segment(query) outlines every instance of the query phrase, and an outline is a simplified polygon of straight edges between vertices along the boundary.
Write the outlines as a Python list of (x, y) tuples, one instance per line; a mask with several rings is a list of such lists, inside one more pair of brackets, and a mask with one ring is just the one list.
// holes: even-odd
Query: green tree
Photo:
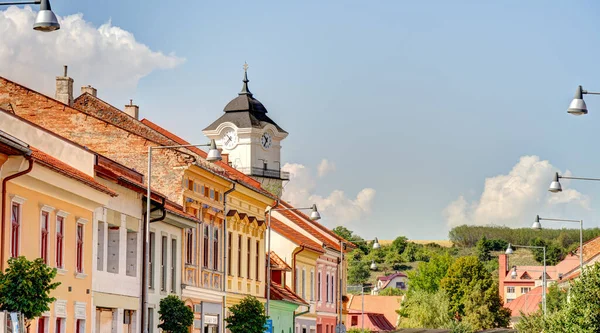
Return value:
[(521, 313), (521, 319), (516, 323), (515, 327), (519, 333), (537, 333), (544, 332), (545, 328), (545, 323), (543, 314), (541, 310), (538, 310), (537, 312), (527, 315), (527, 316)]
[(498, 294), (498, 287), (495, 282), (490, 288), (484, 289), (480, 283), (477, 283), (470, 293), (467, 294), (464, 303), (464, 310), (465, 314), (461, 321), (466, 323), (472, 328), (476, 330), (480, 330), (489, 328), (506, 327), (510, 324), (511, 311), (503, 306), (502, 301)]
[(416, 291), (407, 296), (397, 311), (400, 316), (400, 327), (405, 328), (428, 328), (432, 329), (447, 328), (451, 325), (452, 319), (449, 312), (449, 305), (448, 298), (442, 290), (435, 293), (430, 293), (422, 291)]
[(421, 291), (430, 293), (434, 293), (438, 291), (440, 285), (440, 281), (446, 276), (448, 269), (452, 264), (454, 260), (449, 254), (446, 253), (442, 255), (434, 255), (429, 262), (425, 262), (419, 263), (417, 270), (408, 272), (408, 275), (410, 283), (409, 291)]
[(45, 312), (50, 310), (49, 305), (57, 299), (50, 296), (51, 291), (57, 288), (61, 284), (53, 281), (56, 275), (56, 269), (48, 267), (41, 258), (30, 261), (22, 256), (17, 258), (10, 258), (8, 261), (8, 267), (2, 274), (0, 271), (0, 310), (12, 312), (19, 312), (23, 314), (28, 326), (31, 319), (41, 316)]
[(404, 251), (406, 247), (408, 242), (406, 237), (402, 236), (398, 236), (392, 243), (392, 249), (398, 254), (402, 254)]
[(174, 333), (187, 333), (192, 325), (193, 325), (194, 315), (191, 309), (187, 307), (183, 301), (178, 297), (174, 295), (170, 295), (160, 300), (159, 319), (162, 322), (157, 326), (165, 332)]
[(402, 289), (390, 287), (388, 287), (379, 292), (379, 295), (382, 296), (401, 296), (405, 294), (405, 293)]
[(492, 259), (491, 253), (491, 249), (492, 245), (487, 239), (484, 235), (477, 243), (476, 246), (476, 251), (478, 259), (483, 262), (486, 262)]
[(332, 230), (335, 234), (348, 241), (352, 241), (354, 238), (353, 232), (347, 228), (342, 226), (337, 226)]
[(446, 275), (440, 282), (440, 287), (445, 291), (449, 298), (451, 312), (464, 317), (464, 307), (466, 298), (470, 292), (479, 283), (482, 289), (487, 291), (492, 285), (492, 280), (491, 276), (477, 257), (469, 256), (459, 258), (450, 266)]
[(557, 312), (563, 309), (567, 302), (567, 298), (568, 294), (566, 290), (558, 285), (557, 283), (552, 283), (548, 288), (546, 297), (547, 309), (548, 313), (552, 313)]
[(247, 296), (238, 304), (234, 305), (229, 308), (231, 314), (228, 318), (224, 318), (227, 323), (226, 329), (227, 328), (233, 333), (263, 333), (265, 328), (267, 318), (263, 304), (259, 300), (252, 296)]
[(362, 284), (366, 282), (370, 277), (371, 272), (370, 271), (369, 263), (362, 261), (354, 261), (350, 263), (348, 270), (348, 283), (355, 285), (356, 284)]

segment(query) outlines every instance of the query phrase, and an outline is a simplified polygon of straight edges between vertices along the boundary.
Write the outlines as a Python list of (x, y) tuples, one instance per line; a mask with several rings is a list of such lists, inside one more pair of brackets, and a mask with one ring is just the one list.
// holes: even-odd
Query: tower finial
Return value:
[(246, 61), (243, 66), (244, 70), (244, 74), (243, 85), (241, 92), (240, 91), (239, 95), (248, 95), (252, 96), (252, 94), (249, 90), (248, 87), (248, 83), (249, 81), (247, 75), (247, 70), (249, 66), (248, 65)]

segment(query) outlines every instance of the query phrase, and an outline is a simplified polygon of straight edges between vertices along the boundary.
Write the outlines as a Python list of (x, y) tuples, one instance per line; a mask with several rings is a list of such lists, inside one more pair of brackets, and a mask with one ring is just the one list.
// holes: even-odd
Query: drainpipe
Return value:
[(33, 160), (29, 155), (24, 158), (30, 163), (27, 169), (9, 176), (3, 179), (2, 184), (2, 190), (1, 197), (2, 195), (1, 204), (1, 228), (0, 237), (1, 241), (0, 252), (0, 271), (4, 272), (5, 260), (4, 261), (5, 238), (5, 231), (6, 199), (6, 188), (7, 182), (11, 180), (31, 172), (33, 165)]
[(306, 311), (302, 311), (304, 312), (296, 313), (294, 310), (293, 317), (293, 325), (295, 326), (296, 317), (303, 316), (301, 315), (308, 314), (310, 311), (310, 305), (308, 305), (308, 310)]
[(223, 239), (223, 277), (223, 301), (220, 332), (225, 332), (225, 318), (227, 306), (227, 287), (228, 265), (227, 249), (228, 244), (227, 217), (228, 213), (227, 208), (227, 198), (228, 194), (234, 191), (236, 187), (236, 183), (232, 183), (233, 187), (225, 192), (223, 193), (224, 207), (223, 211), (224, 215), (223, 224), (223, 231), (222, 235)]
[[(149, 231), (150, 223), (164, 220), (166, 216), (166, 210), (165, 205), (166, 199), (163, 197), (160, 204), (153, 208), (148, 207), (142, 212), (144, 227), (142, 238), (143, 247), (142, 252), (142, 257), (144, 261), (142, 265), (141, 294), (141, 303), (142, 305), (140, 314), (141, 314), (140, 322), (143, 327), (141, 328), (140, 332), (147, 332), (147, 303), (148, 295), (147, 288), (149, 288), (147, 265), (149, 258)], [(162, 209), (162, 215), (150, 220), (147, 226), (148, 230), (146, 228), (147, 214)], [(146, 205), (151, 205), (152, 203), (150, 187), (148, 187), (146, 197)]]

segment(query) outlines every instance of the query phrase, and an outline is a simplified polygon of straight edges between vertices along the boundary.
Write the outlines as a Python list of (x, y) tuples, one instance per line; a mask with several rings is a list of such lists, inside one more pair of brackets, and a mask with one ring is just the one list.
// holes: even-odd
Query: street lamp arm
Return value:
[(545, 247), (543, 246), (531, 246), (521, 245), (517, 245), (511, 244), (512, 247), (522, 248), (526, 248), (541, 249), (545, 249)]
[(582, 220), (577, 220), (563, 219), (545, 218), (540, 217), (539, 220), (551, 221), (568, 222), (580, 223), (581, 221)]
[(36, 0), (34, 1), (16, 2), (0, 2), (0, 5), (4, 6), (13, 5), (21, 5), (36, 4), (40, 4), (41, 2), (41, 0)]
[(563, 176), (559, 175), (559, 178), (567, 179), (582, 180), (599, 181), (600, 181), (600, 179), (599, 178), (595, 178), (579, 177), (573, 177)]
[(282, 211), (299, 210), (309, 210), (313, 208), (311, 207), (306, 207), (304, 208), (280, 208), (274, 209), (276, 208), (271, 208), (266, 210), (267, 212), (270, 211)]
[(202, 147), (211, 146), (211, 143), (207, 143), (209, 144), (189, 144), (183, 145), (165, 146), (153, 146), (150, 148), (155, 149), (168, 149), (181, 148), (198, 147)]
[(587, 94), (600, 95), (600, 92), (591, 92), (586, 90), (582, 90), (583, 95), (584, 94)]

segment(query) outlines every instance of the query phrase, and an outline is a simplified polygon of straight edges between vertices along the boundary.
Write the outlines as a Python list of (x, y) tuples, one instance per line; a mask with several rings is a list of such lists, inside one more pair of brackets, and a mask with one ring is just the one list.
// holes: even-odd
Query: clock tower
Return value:
[(263, 104), (254, 98), (248, 87), (247, 64), (245, 64), (243, 84), (241, 92), (225, 106), (223, 115), (202, 131), (209, 138), (215, 140), (219, 148), (221, 148), (224, 154), (228, 154), (228, 161), (230, 165), (243, 173), (252, 177), (261, 182), (262, 186), (277, 196), (281, 196), (282, 182), (289, 179), (289, 174), (281, 171), (281, 141), (287, 137), (288, 133), (279, 126), (267, 115), (267, 111)]

